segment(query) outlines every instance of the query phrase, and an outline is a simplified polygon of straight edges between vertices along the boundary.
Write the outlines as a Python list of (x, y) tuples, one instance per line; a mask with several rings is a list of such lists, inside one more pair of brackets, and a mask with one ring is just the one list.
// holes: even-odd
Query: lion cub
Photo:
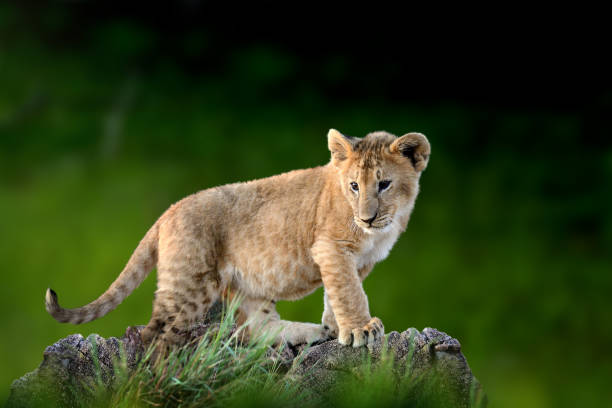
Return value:
[[(385, 334), (382, 322), (369, 314), (368, 300), (361, 284), (376, 263), (385, 258), (400, 234), (405, 230), (419, 190), (419, 177), (429, 161), (430, 146), (424, 134), (412, 133), (397, 137), (385, 132), (373, 132), (361, 139), (345, 136), (332, 128), (327, 135), (331, 161), (325, 166), (290, 172), (268, 178), (207, 189), (187, 197), (172, 206), (160, 217), (138, 245), (121, 274), (97, 300), (80, 308), (66, 309), (59, 306), (55, 292), (48, 288), (46, 295), (46, 309), (58, 322), (85, 323), (103, 316), (120, 304), (156, 266), (158, 279), (151, 320), (142, 332), (144, 342), (158, 340), (167, 347), (181, 343), (180, 331), (203, 317), (211, 305), (227, 290), (244, 295), (239, 311), (251, 329), (273, 330), (279, 332), (279, 340), (293, 344), (310, 343), (334, 337), (342, 344), (358, 347), (372, 342)], [(275, 309), (275, 301), (300, 299), (322, 285), (324, 286), (324, 311), (321, 325), (281, 320)]]

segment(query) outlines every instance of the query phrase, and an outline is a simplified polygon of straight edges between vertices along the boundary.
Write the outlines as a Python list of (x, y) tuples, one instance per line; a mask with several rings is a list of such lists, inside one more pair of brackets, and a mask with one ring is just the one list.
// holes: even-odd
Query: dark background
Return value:
[[(102, 5), (91, 2), (0, 4), (0, 248), (2, 335), (0, 339), (0, 397), (6, 397), (11, 380), (38, 366), (45, 346), (73, 332), (120, 336), (126, 326), (147, 323), (155, 284), (154, 273), (114, 312), (98, 321), (79, 327), (58, 324), (44, 312), (43, 295), (49, 285), (57, 291), (63, 306), (76, 307), (95, 299), (112, 282), (147, 229), (170, 204), (199, 189), (327, 163), (326, 133), (330, 126), (355, 137), (381, 128), (397, 135), (416, 130), (428, 135), (433, 153), (408, 230), (365, 283), (373, 315), (381, 317), (388, 331), (433, 326), (459, 338), (471, 367), (486, 389), (494, 407), (602, 406), (610, 401), (612, 323), (610, 316), (612, 226), (610, 180), (612, 173), (612, 95), (606, 26), (573, 10), (538, 15), (522, 10), (478, 10), (485, 18), (463, 19), (453, 11), (389, 10), (383, 15), (367, 8), (359, 19), (347, 14), (349, 9), (263, 2), (247, 8), (234, 2), (225, 6), (185, 1), (170, 6)], [(279, 305), (283, 318), (319, 322), (322, 309), (321, 290), (303, 301)]]

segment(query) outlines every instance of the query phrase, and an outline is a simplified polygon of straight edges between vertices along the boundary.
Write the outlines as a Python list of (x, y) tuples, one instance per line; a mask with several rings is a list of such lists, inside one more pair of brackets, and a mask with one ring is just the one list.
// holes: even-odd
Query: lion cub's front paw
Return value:
[(325, 321), (323, 324), (323, 328), (327, 338), (330, 339), (334, 339), (338, 337), (339, 330), (334, 321), (334, 325), (329, 324), (325, 324)]
[(366, 325), (360, 328), (345, 329), (341, 328), (338, 338), (339, 343), (343, 345), (357, 347), (372, 343), (384, 335), (384, 327), (381, 320), (374, 316)]

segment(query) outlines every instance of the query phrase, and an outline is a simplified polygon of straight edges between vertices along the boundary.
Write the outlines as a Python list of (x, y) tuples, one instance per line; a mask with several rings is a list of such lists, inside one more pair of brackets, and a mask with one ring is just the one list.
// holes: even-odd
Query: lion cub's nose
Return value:
[(375, 213), (374, 216), (368, 219), (359, 218), (362, 220), (362, 221), (366, 223), (371, 225), (371, 224), (375, 219), (377, 217), (377, 213)]

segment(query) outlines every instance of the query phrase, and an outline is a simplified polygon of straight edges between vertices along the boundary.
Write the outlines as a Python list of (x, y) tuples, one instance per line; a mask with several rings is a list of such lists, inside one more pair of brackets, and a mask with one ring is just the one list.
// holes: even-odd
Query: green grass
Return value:
[(269, 353), (273, 352), (273, 333), (260, 333), (249, 338), (248, 342), (241, 341), (241, 327), (236, 328), (234, 318), (238, 303), (234, 302), (227, 307), (218, 326), (213, 326), (198, 342), (173, 351), (162, 360), (153, 360), (153, 347), (147, 350), (143, 358), (131, 373), (124, 358), (115, 364), (115, 378), (110, 393), (102, 381), (97, 381), (87, 387), (90, 391), (81, 397), (81, 406), (90, 406), (92, 401), (96, 401), (98, 406), (128, 407), (141, 406), (168, 407), (178, 406), (185, 407), (238, 406), (245, 401), (266, 401), (273, 396), (278, 406), (287, 406), (293, 401), (301, 399), (299, 387), (283, 379), (283, 374), (279, 362), (269, 358)]
[[(82, 407), (184, 407), (188, 408), (207, 407), (313, 407), (326, 406), (354, 408), (377, 406), (382, 407), (453, 407), (458, 403), (440, 391), (446, 386), (442, 378), (414, 374), (410, 367), (399, 369), (392, 351), (385, 349), (380, 360), (375, 363), (369, 354), (365, 355), (361, 367), (337, 371), (337, 381), (325, 392), (316, 392), (304, 386), (304, 382), (298, 376), (286, 376), (287, 368), (280, 364), (280, 360), (271, 358), (270, 355), (281, 351), (280, 346), (273, 344), (275, 333), (265, 332), (255, 333), (246, 341), (241, 340), (241, 327), (236, 327), (234, 317), (238, 302), (234, 301), (227, 306), (218, 325), (212, 325), (208, 332), (197, 342), (173, 351), (163, 359), (154, 360), (153, 348), (149, 348), (135, 368), (130, 371), (124, 353), (115, 361), (110, 381), (102, 381), (103, 374), (96, 360), (96, 345), (92, 343), (95, 375), (70, 390), (71, 405)], [(474, 396), (470, 407), (481, 407), (482, 400)]]

